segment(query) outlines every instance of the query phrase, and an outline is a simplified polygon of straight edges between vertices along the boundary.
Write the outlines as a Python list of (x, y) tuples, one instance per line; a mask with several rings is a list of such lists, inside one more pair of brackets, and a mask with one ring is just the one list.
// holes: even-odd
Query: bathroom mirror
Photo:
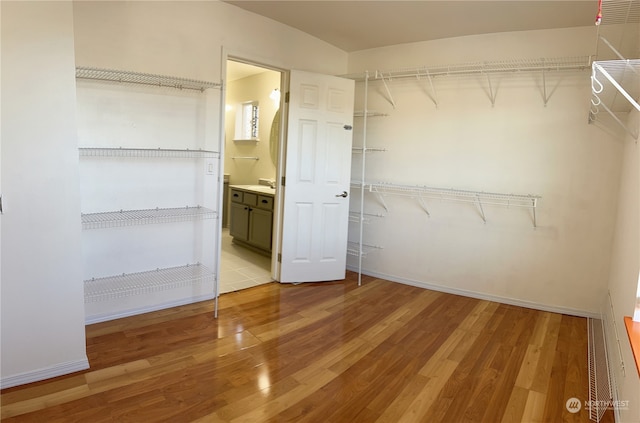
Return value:
[(275, 112), (271, 127), (269, 143), (270, 153), (271, 160), (275, 167), (277, 163), (279, 140), (280, 118), (280, 108)]

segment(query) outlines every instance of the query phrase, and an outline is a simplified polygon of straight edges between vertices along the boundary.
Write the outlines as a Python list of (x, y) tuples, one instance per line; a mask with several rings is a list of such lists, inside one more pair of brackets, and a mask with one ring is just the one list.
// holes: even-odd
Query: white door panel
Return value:
[(345, 275), (349, 199), (341, 194), (349, 192), (350, 180), (354, 89), (354, 81), (341, 78), (292, 70), (290, 80), (290, 94), (285, 176), (280, 282), (301, 282), (343, 279)]

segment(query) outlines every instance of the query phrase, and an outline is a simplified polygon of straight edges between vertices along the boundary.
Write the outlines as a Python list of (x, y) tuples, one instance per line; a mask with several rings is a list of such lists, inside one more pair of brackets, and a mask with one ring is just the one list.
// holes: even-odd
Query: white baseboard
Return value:
[[(370, 271), (363, 269), (362, 274), (390, 281), (441, 292), (464, 296), (479, 299), (517, 306), (538, 310), (563, 314), (581, 317), (599, 318), (600, 314), (597, 312), (556, 306), (537, 303), (524, 300), (492, 295), (479, 292), (460, 289), (437, 284), (414, 280), (396, 276)], [(354, 266), (347, 266), (347, 269), (356, 272), (359, 270)]]
[(86, 316), (85, 321), (86, 325), (108, 321), (131, 316), (160, 310), (183, 305), (209, 300), (215, 299), (215, 294), (210, 294), (194, 297), (184, 298), (179, 300), (167, 302), (159, 304), (155, 304), (152, 306), (148, 306), (98, 315)]
[(24, 373), (12, 376), (4, 377), (0, 380), (0, 389), (3, 389), (30, 383), (68, 374), (88, 369), (90, 367), (88, 359), (86, 357), (80, 360), (62, 363), (53, 366)]

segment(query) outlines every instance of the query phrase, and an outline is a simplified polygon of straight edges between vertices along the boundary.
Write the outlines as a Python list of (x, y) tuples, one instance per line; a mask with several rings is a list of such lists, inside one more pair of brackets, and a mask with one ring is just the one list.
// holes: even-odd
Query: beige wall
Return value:
[(2, 178), (3, 212), (0, 223), (2, 227), (1, 300), (1, 376), (2, 388), (88, 368), (85, 350), (84, 305), (81, 259), (79, 178), (75, 110), (76, 105), (74, 72), (72, 2), (6, 2), (1, 3), (2, 97)]
[[(389, 210), (384, 218), (374, 218), (364, 229), (364, 242), (384, 247), (369, 254), (363, 265), (367, 272), (410, 283), (525, 305), (583, 315), (598, 314), (601, 300), (606, 294), (623, 144), (618, 126), (587, 125), (590, 98), (590, 74), (588, 70), (546, 74), (549, 103), (544, 107), (541, 73), (517, 73), (491, 77), (492, 87), (496, 95), (495, 108), (490, 104), (488, 80), (483, 76), (435, 78), (434, 85), (439, 107), (432, 100), (433, 94), (427, 80), (398, 80), (388, 84), (397, 107), (393, 107), (381, 82), (371, 83), (368, 108), (389, 114), (385, 117), (368, 119), (368, 147), (386, 148), (388, 152), (367, 154), (367, 180), (491, 192), (542, 195), (537, 211), (538, 229), (533, 229), (529, 210), (486, 206), (487, 224), (482, 222), (476, 205), (429, 201), (430, 218), (415, 199), (386, 197)], [(349, 72), (397, 69), (410, 66), (465, 63), (469, 61), (589, 55), (594, 47), (594, 28), (578, 28), (570, 30), (534, 31), (464, 37), (362, 51), (350, 55)], [(374, 213), (386, 213), (374, 196), (367, 195), (365, 209)], [(357, 239), (357, 231), (352, 224), (351, 240)], [(359, 158), (354, 155), (354, 170), (359, 168)], [(353, 145), (360, 142), (356, 131)]]
[(228, 54), (285, 69), (298, 69), (330, 74), (340, 74), (346, 71), (347, 53), (299, 31), (219, 1), (129, 1), (80, 1), (74, 3), (74, 16), (77, 65), (126, 70), (214, 81), (221, 81), (221, 52), (223, 47)]

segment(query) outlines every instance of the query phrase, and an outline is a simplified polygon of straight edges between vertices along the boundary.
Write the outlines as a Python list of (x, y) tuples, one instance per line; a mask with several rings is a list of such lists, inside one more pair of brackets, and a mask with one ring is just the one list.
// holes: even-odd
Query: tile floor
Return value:
[(220, 293), (222, 294), (239, 290), (271, 282), (271, 258), (254, 252), (246, 248), (233, 244), (228, 228), (223, 228), (222, 235), (221, 267), (220, 270)]

